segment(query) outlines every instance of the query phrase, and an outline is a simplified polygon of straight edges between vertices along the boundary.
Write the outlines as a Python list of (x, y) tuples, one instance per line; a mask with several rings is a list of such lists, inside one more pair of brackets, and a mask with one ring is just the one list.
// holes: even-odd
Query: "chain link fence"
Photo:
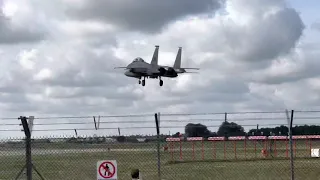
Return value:
[[(190, 179), (235, 179), (239, 180), (274, 179), (320, 179), (319, 169), (320, 163), (318, 158), (320, 145), (320, 127), (317, 122), (320, 115), (320, 111), (294, 111), (292, 128), (290, 128), (291, 113), (279, 112), (249, 112), (190, 114), (159, 114), (116, 116), (59, 117), (28, 117), (27, 126), (23, 126), (23, 119), (1, 119), (0, 124), (0, 161), (0, 179), (31, 179), (27, 169), (32, 170), (32, 179), (78, 179), (89, 180), (97, 178), (97, 162), (103, 160), (116, 160), (118, 179), (131, 179), (132, 170), (139, 169), (141, 179), (185, 180)], [(28, 156), (28, 141), (31, 146), (31, 156)], [(30, 142), (27, 137), (26, 128), (30, 130)], [(290, 139), (290, 129), (293, 134)]]

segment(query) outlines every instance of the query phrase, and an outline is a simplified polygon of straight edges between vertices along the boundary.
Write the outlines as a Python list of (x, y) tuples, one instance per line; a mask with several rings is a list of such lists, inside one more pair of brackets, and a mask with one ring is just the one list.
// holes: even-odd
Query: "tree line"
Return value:
[[(185, 126), (185, 130), (184, 135), (186, 137), (205, 137), (203, 138), (212, 137), (223, 136), (227, 137), (234, 136), (261, 136), (259, 135), (267, 136), (271, 136), (288, 135), (289, 130), (288, 127), (287, 127), (283, 125), (272, 128), (260, 128), (257, 126), (256, 128), (250, 129), (247, 133), (242, 126), (236, 123), (232, 122), (224, 121), (219, 127), (217, 131), (218, 132), (211, 132), (205, 125), (198, 123), (199, 124), (189, 123)], [(314, 125), (305, 125), (301, 126), (294, 126), (292, 130), (292, 134), (295, 135), (320, 135), (320, 126)], [(180, 136), (180, 132), (178, 132), (173, 135), (173, 137), (178, 137)]]

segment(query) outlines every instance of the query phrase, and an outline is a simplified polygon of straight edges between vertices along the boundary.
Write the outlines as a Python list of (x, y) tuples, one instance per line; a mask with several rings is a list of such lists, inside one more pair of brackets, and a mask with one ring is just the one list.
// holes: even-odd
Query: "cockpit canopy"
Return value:
[(133, 62), (146, 62), (140, 57), (138, 57), (134, 59)]

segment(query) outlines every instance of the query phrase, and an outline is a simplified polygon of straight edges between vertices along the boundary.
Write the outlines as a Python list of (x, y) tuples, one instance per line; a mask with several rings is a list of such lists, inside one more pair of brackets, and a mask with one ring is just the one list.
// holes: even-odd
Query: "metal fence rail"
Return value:
[(117, 160), (118, 179), (130, 179), (132, 170), (139, 169), (141, 179), (148, 179), (182, 180), (193, 179), (235, 179), (239, 180), (274, 179), (320, 179), (318, 171), (320, 167), (319, 159), (315, 158), (317, 149), (320, 149), (320, 128), (318, 120), (320, 116), (320, 111), (281, 111), (277, 112), (243, 112), (221, 113), (173, 114), (165, 114), (161, 113), (141, 115), (104, 116), (70, 117), (32, 117), (6, 118), (0, 119), (0, 172), (0, 179), (95, 179), (97, 175), (97, 162), (103, 160)]

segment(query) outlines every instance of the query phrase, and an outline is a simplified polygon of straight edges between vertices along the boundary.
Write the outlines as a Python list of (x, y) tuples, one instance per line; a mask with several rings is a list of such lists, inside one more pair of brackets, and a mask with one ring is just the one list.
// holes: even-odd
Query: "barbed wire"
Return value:
[[(181, 122), (200, 121), (219, 122), (223, 122), (226, 120), (222, 118), (217, 119), (211, 118), (204, 118), (206, 119), (200, 118), (196, 118), (194, 119), (161, 119), (160, 122)], [(234, 121), (238, 122), (243, 121), (263, 121), (267, 120), (272, 121), (278, 121), (280, 117), (267, 117), (263, 118), (230, 118), (225, 121)], [(56, 123), (35, 123), (32, 125), (39, 125), (44, 126), (49, 125), (47, 126), (54, 125), (77, 125), (94, 124), (94, 122), (58, 122)], [(136, 123), (154, 123), (154, 121), (146, 120), (129, 120), (127, 121), (101, 121), (98, 123), (103, 124), (111, 124), (118, 123), (116, 124)], [(295, 117), (295, 120), (307, 120), (320, 119), (320, 115), (316, 117)], [(12, 126), (21, 125), (18, 123), (2, 123), (4, 124), (0, 124), (0, 126)]]
[[(56, 128), (52, 129), (33, 129), (33, 131), (74, 131), (75, 129), (75, 128)], [(109, 127), (111, 128), (106, 127), (102, 127), (97, 129), (93, 128), (76, 128), (76, 131), (77, 130), (93, 130), (91, 131), (98, 130), (116, 130), (119, 128), (117, 127)], [(122, 127), (119, 129), (153, 129), (157, 127), (155, 126), (132, 126), (128, 127)], [(161, 129), (170, 129), (185, 128), (185, 126), (160, 126)], [(268, 124), (258, 125), (264, 127), (273, 126), (283, 126), (281, 125), (288, 126), (284, 123), (277, 123), (273, 124)], [(23, 130), (13, 129), (0, 129), (0, 131), (12, 131), (14, 132), (21, 131)], [(256, 127), (257, 125), (255, 124), (248, 124), (244, 125), (240, 125), (243, 127)], [(215, 127), (220, 127), (220, 125), (208, 125), (205, 127), (211, 128)], [(235, 127), (232, 125), (225, 125), (225, 127)], [(295, 125), (306, 125), (302, 123), (298, 124)], [(314, 125), (320, 125), (320, 123), (315, 123), (317, 124), (311, 124)]]
[[(193, 113), (161, 113), (160, 111), (160, 116), (190, 116), (209, 115), (220, 115), (229, 114), (229, 115), (242, 114), (285, 114), (285, 110), (279, 111), (281, 110), (277, 111), (253, 111), (225, 112), (213, 112)], [(118, 115), (98, 115), (78, 116), (51, 116), (45, 117), (47, 116), (41, 117), (34, 117), (34, 119), (79, 119), (79, 118), (83, 119), (87, 119), (95, 117), (106, 118), (118, 118), (137, 117), (146, 117), (155, 116), (153, 115), (157, 113), (148, 114), (138, 114)], [(294, 112), (305, 113), (320, 113), (320, 110), (294, 110)], [(0, 121), (3, 120), (16, 120), (19, 118), (17, 117), (0, 117)]]
[[(59, 132), (66, 131), (64, 133), (71, 131), (93, 131), (89, 133), (97, 132), (101, 133), (104, 130), (116, 130), (133, 129), (124, 132), (129, 134), (136, 133), (132, 131), (139, 131), (139, 129), (153, 129), (151, 130), (146, 130), (146, 133), (154, 131), (156, 127), (154, 117), (155, 114), (129, 115), (110, 115), (106, 116), (102, 115), (94, 116), (67, 116), (45, 117), (34, 117), (32, 132)], [(212, 128), (211, 132), (216, 132), (223, 122), (233, 122), (244, 128), (246, 133), (256, 128), (273, 128), (276, 126), (283, 126), (288, 127), (288, 123), (285, 117), (285, 111), (282, 111), (283, 116), (265, 116), (255, 115), (258, 117), (250, 116), (233, 116), (236, 114), (271, 114), (280, 113), (280, 111), (266, 111), (264, 112), (245, 112), (225, 113), (204, 113), (182, 114), (160, 114), (159, 123), (160, 121), (160, 129), (165, 129), (162, 131), (166, 134), (171, 131), (178, 131), (186, 128), (186, 125), (195, 124), (202, 124), (208, 128)], [(10, 120), (15, 119), (15, 121), (0, 123), (0, 132), (4, 132), (3, 135), (7, 132), (21, 132), (21, 136), (23, 133), (21, 123), (17, 116), (17, 118), (2, 118), (2, 119)], [(318, 122), (313, 122), (311, 121), (320, 119), (320, 115), (302, 115), (295, 114), (294, 119), (294, 126), (307, 125), (320, 125)], [(199, 118), (195, 118), (187, 117), (190, 115), (199, 115)], [(320, 111), (301, 111), (299, 112), (316, 113)], [(117, 131), (106, 131), (105, 133), (113, 134)], [(220, 117), (216, 117), (213, 115), (225, 115)], [(308, 122), (300, 121), (302, 120), (312, 120)], [(116, 119), (118, 118), (132, 118), (130, 119)], [(201, 117), (201, 115), (206, 115), (209, 117)], [(54, 121), (45, 121), (50, 119), (54, 119)], [(233, 114), (228, 116), (225, 114)], [(181, 116), (179, 117), (173, 117), (175, 116)], [(135, 118), (141, 118), (139, 119), (133, 119)]]

